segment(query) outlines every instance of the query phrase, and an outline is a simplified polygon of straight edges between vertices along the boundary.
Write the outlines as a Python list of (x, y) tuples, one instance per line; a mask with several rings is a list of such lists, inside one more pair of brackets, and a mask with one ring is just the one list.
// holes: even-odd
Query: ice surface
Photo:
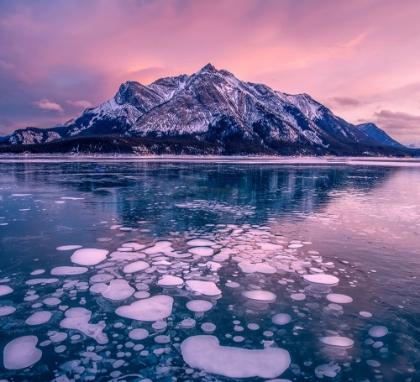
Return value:
[(13, 293), (13, 289), (8, 286), (4, 285), (0, 285), (0, 296), (4, 296), (9, 294), (12, 293)]
[(45, 323), (49, 321), (52, 315), (51, 312), (47, 311), (38, 311), (33, 314), (26, 320), (26, 324), (31, 326), (40, 325)]
[(158, 280), (157, 284), (164, 287), (174, 287), (183, 285), (184, 282), (182, 278), (170, 275), (165, 275), (159, 280)]
[(205, 239), (192, 239), (187, 242), (187, 245), (195, 247), (210, 247), (216, 244), (215, 242)]
[(42, 351), (36, 347), (39, 339), (35, 336), (25, 336), (14, 339), (5, 346), (3, 353), (3, 363), (5, 368), (9, 370), (17, 370), (26, 368), (34, 364), (40, 360), (42, 356)]
[(102, 292), (102, 296), (110, 300), (118, 301), (127, 299), (132, 296), (135, 291), (128, 283), (126, 280), (120, 279), (111, 280), (108, 288)]
[(276, 300), (276, 295), (273, 293), (268, 291), (258, 290), (254, 290), (250, 291), (243, 291), (242, 294), (245, 298), (252, 300), (264, 302), (272, 302)]
[(147, 268), (149, 268), (149, 264), (147, 262), (143, 261), (138, 261), (134, 262), (125, 266), (123, 270), (124, 273), (135, 273), (143, 270)]
[(369, 330), (369, 335), (372, 337), (379, 338), (384, 336), (388, 333), (388, 329), (384, 326), (372, 326)]
[(341, 304), (350, 303), (354, 300), (349, 296), (341, 294), (337, 294), (331, 293), (333, 294), (329, 294), (326, 296), (327, 300), (328, 300), (334, 303)]
[(318, 274), (314, 275), (313, 274), (309, 275), (305, 275), (303, 276), (304, 280), (308, 282), (308, 283), (324, 285), (333, 286), (338, 285), (339, 281), (340, 280), (336, 277), (332, 275), (322, 274)]
[(288, 314), (284, 313), (280, 313), (275, 315), (272, 317), (272, 322), (277, 325), (285, 325), (289, 323), (292, 319), (292, 317)]
[(187, 282), (186, 280), (186, 285), (192, 290), (203, 295), (210, 296), (216, 296), (221, 294), (221, 290), (217, 287), (215, 283), (211, 281), (192, 280), (188, 280)]
[(84, 273), (88, 271), (88, 268), (84, 267), (79, 267), (63, 266), (59, 266), (61, 267), (56, 267), (51, 270), (51, 275), (59, 276), (66, 275), (79, 275)]
[(72, 308), (68, 309), (65, 313), (66, 318), (61, 321), (60, 324), (61, 328), (78, 330), (83, 333), (87, 336), (96, 340), (100, 344), (104, 344), (108, 343), (108, 339), (106, 334), (102, 332), (105, 327), (105, 323), (93, 324), (89, 324), (91, 317), (92, 313), (88, 310), (84, 308), (79, 307), (77, 308)]
[(172, 306), (174, 301), (172, 297), (164, 295), (157, 295), (143, 300), (137, 301), (130, 305), (126, 306), (122, 306), (116, 309), (115, 313), (120, 316), (123, 317), (141, 321), (155, 321), (160, 320), (166, 318), (171, 314), (172, 310)]
[(213, 304), (211, 302), (204, 300), (194, 300), (187, 302), (186, 306), (188, 310), (199, 313), (208, 311), (213, 308)]
[(289, 366), (291, 361), (289, 353), (284, 349), (268, 347), (262, 350), (252, 350), (234, 347), (220, 346), (217, 337), (206, 335), (199, 335), (190, 337), (183, 341), (181, 345), (182, 356), (184, 360), (190, 367), (199, 369), (211, 373), (233, 378), (248, 378), (253, 377), (270, 378), (274, 378), (282, 374)]
[(108, 252), (107, 250), (92, 248), (82, 248), (84, 249), (79, 249), (74, 252), (71, 257), (71, 261), (79, 265), (87, 266), (91, 266), (96, 265), (106, 259)]
[(239, 268), (245, 273), (253, 273), (257, 272), (267, 274), (273, 274), (277, 272), (276, 268), (266, 263), (257, 263), (255, 264), (245, 261), (243, 262), (238, 263)]
[(346, 337), (336, 336), (329, 336), (327, 337), (321, 337), (320, 336), (319, 341), (326, 345), (341, 347), (351, 347), (354, 345), (354, 341), (351, 339)]

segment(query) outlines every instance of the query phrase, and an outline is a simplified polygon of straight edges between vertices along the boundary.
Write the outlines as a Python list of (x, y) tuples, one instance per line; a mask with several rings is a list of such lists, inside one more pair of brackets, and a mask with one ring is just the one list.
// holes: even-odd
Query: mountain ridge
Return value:
[(226, 70), (217, 70), (211, 63), (189, 76), (185, 74), (174, 77), (161, 78), (146, 86), (134, 81), (128, 81), (121, 84), (115, 96), (96, 107), (87, 109), (77, 118), (49, 129), (29, 128), (17, 130), (2, 142), (11, 145), (44, 144), (68, 139), (107, 136), (128, 139), (137, 137), (164, 141), (172, 137), (186, 137), (192, 142), (206, 142), (210, 145), (220, 146), (221, 152), (235, 152), (235, 144), (243, 149), (245, 154), (249, 151), (280, 153), (289, 147), (302, 154), (313, 154), (336, 153), (342, 151), (364, 152), (373, 149), (389, 148), (400, 149), (399, 144), (388, 136), (390, 141), (379, 140), (357, 127), (334, 115), (330, 110), (307, 94), (292, 95), (273, 90), (266, 85), (242, 81)]

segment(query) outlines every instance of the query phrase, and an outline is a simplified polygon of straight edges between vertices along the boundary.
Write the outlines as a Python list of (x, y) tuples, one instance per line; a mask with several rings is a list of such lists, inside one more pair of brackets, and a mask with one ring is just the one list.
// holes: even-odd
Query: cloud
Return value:
[(45, 110), (57, 111), (61, 113), (65, 112), (64, 111), (64, 109), (58, 104), (49, 100), (44, 98), (39, 101), (33, 102), (33, 106), (34, 105), (40, 109)]
[(10, 63), (0, 59), (0, 69), (7, 70), (15, 69), (13, 68), (15, 67), (13, 63)]
[(404, 112), (394, 112), (390, 110), (384, 110), (374, 113), (374, 118), (373, 122), (391, 134), (397, 135), (406, 141), (409, 138), (413, 139), (415, 137), (420, 135), (420, 116), (414, 115)]
[(84, 109), (89, 108), (93, 106), (89, 101), (83, 100), (73, 101), (67, 100), (66, 103), (72, 106), (79, 107), (77, 108), (82, 108)]
[(357, 99), (350, 97), (342, 96), (339, 96), (331, 98), (331, 101), (336, 104), (342, 106), (358, 106), (362, 104), (362, 102)]

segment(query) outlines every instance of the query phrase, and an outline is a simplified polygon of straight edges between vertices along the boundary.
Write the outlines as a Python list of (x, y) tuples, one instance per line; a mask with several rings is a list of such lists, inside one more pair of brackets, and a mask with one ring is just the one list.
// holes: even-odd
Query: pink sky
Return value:
[(19, 127), (31, 126), (48, 127), (79, 115), (87, 107), (97, 105), (113, 96), (122, 82), (133, 79), (146, 85), (160, 77), (194, 73), (209, 62), (219, 69), (227, 69), (243, 80), (265, 83), (275, 89), (289, 93), (307, 93), (331, 109), (334, 113), (352, 123), (372, 121), (402, 143), (420, 143), (420, 0), (356, 0), (348, 1), (326, 0), (159, 0), (153, 1), (51, 0), (23, 1), (0, 2), (0, 135), (8, 133)]

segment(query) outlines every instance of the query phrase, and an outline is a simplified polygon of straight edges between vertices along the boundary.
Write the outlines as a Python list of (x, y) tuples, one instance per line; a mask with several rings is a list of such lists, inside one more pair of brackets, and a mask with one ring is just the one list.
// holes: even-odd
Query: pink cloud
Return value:
[(49, 100), (45, 98), (40, 100), (32, 103), (34, 105), (40, 109), (44, 110), (57, 111), (61, 113), (65, 112), (64, 111), (64, 109), (58, 104)]
[(85, 108), (90, 108), (93, 106), (90, 102), (85, 100), (73, 101), (67, 100), (66, 103), (72, 106), (74, 106), (80, 108), (87, 109)]

